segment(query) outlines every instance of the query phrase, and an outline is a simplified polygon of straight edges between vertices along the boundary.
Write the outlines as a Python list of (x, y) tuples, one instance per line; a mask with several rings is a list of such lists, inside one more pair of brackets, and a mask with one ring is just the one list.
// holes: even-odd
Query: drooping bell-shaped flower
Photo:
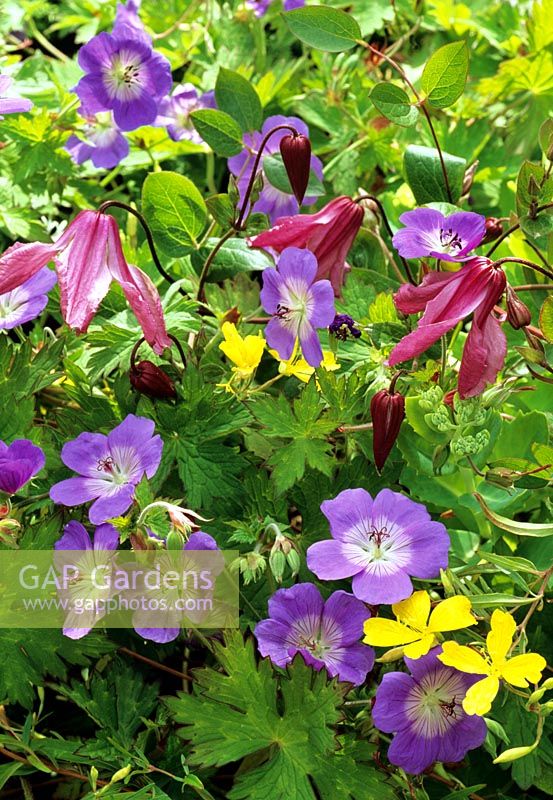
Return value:
[(459, 377), (459, 394), (462, 399), (480, 394), (485, 388), (487, 383), (493, 383), (504, 362), (506, 351), (506, 340), (500, 324), (493, 314), (493, 309), (505, 290), (506, 278), (501, 268), (495, 266), (491, 260), (486, 258), (472, 258), (458, 272), (432, 272), (427, 274), (419, 286), (402, 285), (394, 297), (394, 302), (398, 310), (407, 315), (424, 311), (416, 329), (401, 340), (393, 350), (388, 360), (391, 366), (418, 356), (470, 314), (474, 312), (472, 325), (464, 347)]
[(171, 347), (171, 341), (167, 335), (160, 298), (156, 288), (148, 276), (135, 266), (127, 264), (122, 249), (117, 223), (111, 215), (87, 210), (79, 213), (56, 242), (50, 244), (42, 243), (14, 243), (0, 258), (0, 294), (15, 289), (34, 275), (51, 261), (55, 264), (61, 296), (61, 312), (66, 323), (80, 333), (85, 332), (112, 282), (116, 281), (121, 287), (144, 333), (144, 337), (157, 353), (161, 353), (165, 347)]
[(306, 248), (314, 254), (318, 261), (317, 278), (330, 280), (336, 296), (340, 296), (346, 273), (351, 269), (345, 261), (363, 221), (364, 212), (360, 205), (347, 196), (342, 196), (334, 199), (315, 214), (283, 217), (277, 220), (273, 228), (249, 239), (248, 244), (253, 247), (260, 247), (278, 253), (289, 247)]

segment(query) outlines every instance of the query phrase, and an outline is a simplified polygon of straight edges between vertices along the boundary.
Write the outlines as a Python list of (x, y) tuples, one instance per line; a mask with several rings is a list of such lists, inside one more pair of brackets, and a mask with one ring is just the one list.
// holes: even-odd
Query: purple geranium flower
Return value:
[[(284, 136), (289, 135), (290, 131), (283, 129), (273, 133), (265, 147), (260, 161), (259, 170), (263, 173), (264, 183), (263, 188), (258, 199), (253, 206), (253, 211), (268, 214), (272, 225), (280, 216), (289, 216), (297, 214), (299, 210), (299, 205), (293, 194), (280, 191), (268, 181), (263, 170), (264, 159), (274, 155), (280, 155), (280, 142)], [(256, 131), (244, 135), (245, 150), (228, 160), (228, 166), (231, 173), (237, 177), (237, 183), (242, 201), (249, 182), (259, 146), (267, 133), (276, 126), (285, 124), (292, 125), (301, 134), (308, 136), (309, 132), (307, 125), (296, 117), (286, 117), (278, 115), (269, 118), (264, 122), (261, 132)], [(322, 162), (315, 156), (311, 156), (311, 169), (322, 182), (323, 177)], [(316, 197), (308, 196), (303, 199), (303, 205), (311, 205), (316, 202)]]
[(113, 35), (120, 35), (123, 33), (132, 33), (132, 31), (136, 31), (145, 36), (151, 41), (151, 38), (146, 34), (144, 26), (138, 14), (142, 0), (127, 0), (126, 4), (120, 3), (117, 4), (115, 21), (112, 31)]
[(172, 81), (170, 65), (166, 58), (153, 51), (149, 37), (138, 28), (127, 24), (121, 24), (115, 27), (112, 34), (102, 32), (81, 48), (78, 55), (79, 64), (86, 74), (79, 82), (75, 90), (88, 114), (112, 110), (115, 122), (121, 130), (128, 131), (154, 122), (157, 115), (159, 101), (170, 91)]
[(308, 664), (320, 671), (325, 666), (330, 676), (358, 685), (363, 683), (374, 662), (374, 650), (359, 642), (363, 629), (363, 623), (371, 615), (365, 605), (350, 594), (343, 591), (335, 591), (325, 602), (316, 586), (310, 583), (300, 583), (288, 589), (280, 589), (269, 600), (269, 618), (258, 623), (254, 632), (258, 642), (258, 648), (262, 656), (269, 656), (272, 662), (281, 667), (290, 663), (296, 654), (300, 653)]
[(36, 318), (46, 307), (48, 300), (48, 293), (56, 283), (56, 273), (45, 267), (20, 286), (6, 293), (0, 295), (0, 330), (9, 330)]
[(4, 114), (20, 113), (29, 111), (34, 105), (30, 100), (18, 97), (8, 97), (4, 95), (10, 90), (14, 79), (6, 75), (0, 75), (0, 119), (2, 119)]
[(348, 489), (322, 504), (320, 508), (329, 521), (332, 539), (315, 543), (307, 550), (307, 565), (321, 580), (332, 580), (353, 577), (352, 589), (355, 596), (370, 604), (392, 604), (410, 596), (413, 590), (410, 576), (427, 579), (439, 576), (441, 568), (446, 569), (448, 562), (449, 536), (443, 523), (432, 521), (425, 507), (400, 494), (387, 489), (382, 490), (373, 500), (365, 489)]
[[(135, 613), (133, 619), (137, 621), (134, 627), (137, 634), (146, 639), (161, 643), (167, 643), (176, 639), (181, 631), (181, 627), (174, 627), (175, 613), (171, 607), (177, 591), (168, 590), (166, 600), (169, 608), (166, 612), (158, 610)], [(219, 547), (215, 539), (209, 534), (202, 531), (196, 531), (191, 534), (183, 547), (183, 551), (218, 551)], [(221, 561), (215, 560), (211, 572), (214, 574), (224, 568), (224, 560), (221, 553)], [(160, 623), (164, 615), (167, 620), (169, 627), (162, 627)], [(155, 627), (151, 624), (152, 620), (158, 623)], [(154, 538), (159, 539), (154, 533)]]
[[(83, 563), (76, 565), (83, 573), (75, 591), (68, 590), (70, 595), (76, 595), (66, 598), (75, 600), (76, 598), (89, 600), (87, 593), (89, 587), (84, 585), (83, 579), (90, 579), (90, 574), (97, 564), (94, 556), (95, 552), (115, 551), (119, 543), (119, 533), (115, 527), (108, 523), (100, 525), (95, 529), (94, 538), (92, 544), (89, 534), (81, 523), (73, 520), (65, 526), (63, 535), (54, 545), (55, 551), (85, 551), (90, 552), (91, 558), (87, 557)], [(89, 633), (95, 623), (104, 616), (105, 610), (96, 609), (83, 615), (71, 609), (66, 618), (62, 633), (71, 639), (79, 639)], [(78, 626), (71, 624), (84, 619), (89, 623), (86, 627)], [(63, 558), (57, 564), (68, 563)], [(94, 598), (105, 600), (104, 592), (101, 597)], [(90, 588), (98, 589), (93, 583)], [(103, 566), (103, 557), (100, 562)], [(111, 595), (111, 587), (108, 588)], [(61, 594), (66, 594), (62, 590)]]
[[(246, 6), (250, 9), (254, 11), (256, 17), (261, 17), (265, 15), (268, 9), (271, 4), (272, 0), (246, 0)], [(283, 0), (283, 5), (284, 11), (289, 11), (298, 8), (304, 7), (305, 4), (305, 0)]]
[(11, 495), (17, 492), (34, 476), (44, 467), (45, 457), (42, 449), (26, 439), (19, 439), (12, 442), (9, 446), (0, 440), (0, 491)]
[(443, 665), (437, 658), (442, 649), (438, 647), (416, 660), (405, 658), (405, 662), (411, 673), (396, 672), (386, 673), (378, 688), (372, 714), (374, 724), (382, 732), (395, 734), (388, 751), (389, 761), (412, 774), (419, 774), (436, 762), (459, 762), (469, 750), (481, 746), (486, 736), (487, 729), (483, 717), (466, 715), (462, 707), (462, 700), (471, 685), (481, 679), (481, 675), (471, 675)]
[(195, 129), (190, 119), (190, 114), (198, 109), (215, 108), (216, 104), (213, 90), (200, 96), (198, 90), (190, 83), (176, 86), (171, 95), (160, 102), (156, 126), (166, 127), (170, 138), (175, 141), (188, 140), (198, 144), (204, 141)]
[(65, 144), (65, 148), (70, 155), (75, 164), (81, 164), (90, 159), (96, 168), (111, 169), (119, 164), (129, 154), (129, 144), (113, 120), (111, 112), (102, 112), (96, 115), (87, 115), (82, 108), (81, 113), (86, 119), (86, 124), (83, 131), (84, 139), (72, 134)]
[(318, 265), (316, 257), (309, 250), (292, 247), (284, 249), (279, 258), (276, 269), (270, 268), (263, 271), (263, 287), (260, 294), (261, 302), (265, 311), (273, 316), (266, 327), (265, 334), (269, 346), (276, 349), (281, 360), (287, 360), (291, 357), (298, 337), (305, 358), (309, 365), (317, 368), (324, 358), (316, 329), (329, 327), (335, 317), (334, 292), (331, 283), (326, 279), (316, 280)]
[(50, 496), (53, 501), (69, 507), (95, 500), (89, 511), (89, 520), (96, 525), (125, 513), (133, 502), (135, 487), (145, 475), (150, 478), (155, 474), (161, 459), (163, 443), (159, 435), (153, 436), (155, 426), (154, 421), (131, 414), (107, 435), (86, 432), (79, 435), (76, 439), (65, 444), (60, 455), (65, 465), (80, 475), (64, 480), (51, 487)]
[(406, 226), (395, 233), (392, 243), (401, 256), (407, 258), (435, 257), (447, 261), (462, 261), (471, 256), (466, 255), (479, 246), (485, 234), (485, 217), (472, 212), (456, 212), (446, 217), (438, 211), (430, 208), (419, 208), (400, 215), (400, 221)]

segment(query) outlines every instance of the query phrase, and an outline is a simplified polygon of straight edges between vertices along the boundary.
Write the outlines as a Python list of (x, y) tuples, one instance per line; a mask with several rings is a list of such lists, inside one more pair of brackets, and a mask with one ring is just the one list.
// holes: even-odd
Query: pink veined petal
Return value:
[(56, 244), (36, 243), (24, 243), (16, 242), (0, 256), (0, 294), (6, 293), (20, 286), (35, 275), (53, 259), (57, 252), (58, 248)]
[(399, 363), (413, 358), (421, 354), (443, 335), (453, 328), (457, 324), (458, 319), (454, 318), (428, 325), (420, 325), (417, 329), (406, 336), (394, 347), (387, 361), (391, 367)]
[(106, 215), (91, 211), (83, 211), (76, 217), (57, 243), (61, 249), (55, 261), (60, 289), (62, 314), (66, 323), (80, 333), (85, 332), (107, 291), (112, 280), (107, 265), (107, 248), (108, 222)]
[(410, 284), (403, 284), (399, 289), (394, 296), (394, 303), (397, 309), (405, 314), (413, 314), (424, 310), (428, 302), (435, 298), (443, 289), (445, 285), (449, 283), (453, 280), (458, 280), (456, 273), (440, 272), (429, 272), (423, 279), (422, 283), (418, 286), (414, 286)]
[(494, 316), (489, 314), (482, 324), (475, 315), (472, 326), (466, 341), (463, 353), (459, 375), (459, 394), (462, 399), (482, 394), (488, 383), (494, 383), (498, 373), (503, 366), (507, 350), (507, 341), (500, 324)]
[(490, 269), (491, 260), (484, 258), (475, 258), (465, 264), (455, 275), (455, 279), (448, 281), (441, 292), (427, 304), (424, 314), (420, 321), (419, 325), (427, 325), (447, 319), (455, 318), (459, 321), (471, 313), (483, 303), (489, 295), (491, 286), (495, 283), (496, 269)]
[(117, 224), (114, 218), (107, 215), (109, 221), (107, 253), (107, 265), (112, 278), (119, 283), (142, 329), (146, 340), (159, 355), (165, 348), (170, 347), (172, 343), (167, 334), (160, 297), (155, 286), (148, 276), (135, 266), (127, 264), (123, 254)]

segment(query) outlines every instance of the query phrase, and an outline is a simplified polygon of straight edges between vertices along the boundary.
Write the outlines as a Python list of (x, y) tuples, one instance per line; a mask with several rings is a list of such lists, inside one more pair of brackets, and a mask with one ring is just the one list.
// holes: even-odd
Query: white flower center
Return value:
[(103, 77), (105, 86), (111, 98), (123, 101), (129, 101), (135, 99), (140, 95), (142, 87), (141, 73), (142, 71), (142, 61), (139, 55), (129, 50), (122, 50), (113, 57), (111, 63), (104, 71)]

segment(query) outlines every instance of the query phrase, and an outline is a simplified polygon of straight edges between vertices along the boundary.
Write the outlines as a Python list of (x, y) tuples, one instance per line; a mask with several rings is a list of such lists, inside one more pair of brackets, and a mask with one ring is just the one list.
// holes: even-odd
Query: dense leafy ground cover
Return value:
[(553, 120), (552, 0), (508, 2), (429, 0), (333, 0), (321, 7), (301, 0), (142, 0), (3, 1), (0, 5), (0, 544), (4, 565), (16, 550), (88, 549), (157, 550), (235, 550), (231, 567), (240, 584), (240, 629), (182, 629), (160, 624), (133, 629), (0, 628), (0, 797), (26, 798), (229, 798), (233, 800), (355, 800), (405, 798), (538, 798), (553, 794), (551, 604), (553, 448), (550, 443), (553, 334)]

